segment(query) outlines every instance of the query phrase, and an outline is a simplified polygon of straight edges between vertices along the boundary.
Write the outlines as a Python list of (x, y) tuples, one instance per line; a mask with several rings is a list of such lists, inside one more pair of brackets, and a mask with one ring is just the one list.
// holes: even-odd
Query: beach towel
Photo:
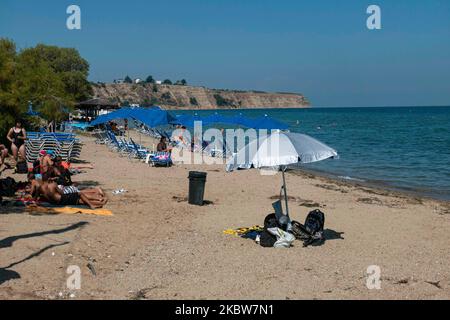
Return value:
[(30, 212), (36, 212), (44, 214), (85, 214), (90, 215), (109, 216), (113, 215), (112, 211), (105, 209), (91, 209), (79, 207), (47, 207), (35, 205), (26, 206), (26, 210)]
[(241, 237), (248, 233), (255, 231), (257, 231), (258, 232), (263, 230), (263, 227), (259, 226), (260, 225), (256, 225), (251, 227), (246, 227), (234, 229), (227, 229), (222, 232), (225, 234), (233, 235), (237, 236), (241, 236)]

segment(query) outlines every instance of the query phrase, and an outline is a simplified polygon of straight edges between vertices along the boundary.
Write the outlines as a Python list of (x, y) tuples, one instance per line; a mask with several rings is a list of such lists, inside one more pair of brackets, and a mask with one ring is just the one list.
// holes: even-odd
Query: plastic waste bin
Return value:
[(207, 173), (205, 172), (190, 171), (189, 174), (189, 193), (188, 202), (189, 204), (198, 205), (202, 206), (204, 202), (204, 193)]

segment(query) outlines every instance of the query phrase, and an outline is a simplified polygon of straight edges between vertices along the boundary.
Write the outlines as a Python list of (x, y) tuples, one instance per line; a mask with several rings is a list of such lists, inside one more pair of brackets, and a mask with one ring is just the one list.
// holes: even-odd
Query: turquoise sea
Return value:
[(347, 108), (277, 109), (176, 111), (175, 114), (190, 114), (207, 115), (217, 112), (224, 115), (233, 115), (241, 113), (249, 117), (257, 117), (266, 114), (288, 124), (291, 131), (304, 133), (312, 136), (335, 148), (340, 155), (340, 159), (305, 165), (306, 169), (318, 171), (342, 179), (369, 183), (406, 191), (444, 200), (450, 200), (450, 107), (385, 107), (363, 108), (353, 107)]

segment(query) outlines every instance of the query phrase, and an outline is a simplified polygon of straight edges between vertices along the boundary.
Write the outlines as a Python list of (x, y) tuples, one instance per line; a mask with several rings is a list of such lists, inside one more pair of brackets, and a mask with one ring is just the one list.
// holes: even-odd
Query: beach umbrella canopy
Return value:
[(273, 119), (266, 115), (262, 117), (255, 119), (255, 123), (253, 127), (251, 128), (258, 129), (263, 129), (272, 130), (276, 129), (280, 130), (284, 130), (288, 129), (288, 125), (280, 121)]
[(175, 119), (171, 114), (164, 110), (158, 109), (126, 108), (122, 108), (118, 110), (98, 117), (90, 123), (91, 126), (102, 124), (110, 121), (116, 119), (135, 119), (145, 124), (150, 127), (155, 127), (168, 124)]
[(132, 109), (130, 112), (130, 117), (135, 119), (143, 123), (149, 127), (153, 127), (163, 126), (173, 122), (176, 118), (166, 111), (159, 109)]
[(225, 116), (221, 115), (216, 112), (217, 113), (215, 113), (204, 118), (203, 121), (207, 123), (208, 124), (232, 124), (232, 118)]
[(202, 117), (197, 115), (191, 116), (193, 115), (178, 115), (169, 123), (173, 124), (180, 125), (193, 128), (196, 121), (201, 121), (202, 123), (202, 125), (206, 125), (209, 123), (204, 119), (207, 117)]
[(110, 121), (117, 119), (122, 119), (129, 118), (132, 111), (132, 109), (130, 108), (121, 108), (121, 109), (105, 114), (99, 116), (89, 124), (93, 126), (109, 122)]
[(287, 194), (285, 179), (285, 171), (288, 166), (316, 162), (331, 158), (337, 158), (338, 154), (334, 149), (315, 139), (305, 134), (295, 133), (275, 132), (268, 135), (259, 137), (259, 139), (255, 139), (228, 159), (226, 169), (228, 173), (237, 169), (266, 168), (280, 167), (282, 172), (283, 184), (283, 188), (285, 200), (286, 214), (289, 217)]

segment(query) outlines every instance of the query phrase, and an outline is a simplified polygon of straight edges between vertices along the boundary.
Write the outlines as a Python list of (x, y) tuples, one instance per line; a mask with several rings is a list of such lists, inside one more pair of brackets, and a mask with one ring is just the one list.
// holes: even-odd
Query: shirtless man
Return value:
[(34, 191), (37, 195), (45, 197), (45, 199), (52, 203), (65, 206), (69, 205), (87, 205), (92, 209), (101, 208), (107, 203), (107, 199), (103, 191), (99, 188), (94, 188), (79, 191), (77, 187), (67, 187), (59, 186), (54, 182), (41, 182), (37, 180), (32, 180), (32, 192)]

